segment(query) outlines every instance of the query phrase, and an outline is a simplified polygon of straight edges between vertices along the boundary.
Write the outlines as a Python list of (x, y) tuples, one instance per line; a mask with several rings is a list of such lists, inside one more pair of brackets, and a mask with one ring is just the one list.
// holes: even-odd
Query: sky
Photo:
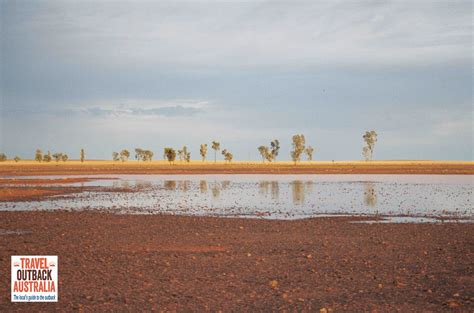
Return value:
[(290, 160), (291, 139), (294, 134), (305, 134), (306, 143), (315, 147), (314, 160), (362, 160), (363, 135), (366, 130), (377, 130), (378, 138), (374, 153), (374, 159), (434, 159), (473, 160), (473, 71), (472, 56), (473, 14), (471, 1), (151, 1), (0, 1), (0, 151), (11, 157), (33, 158), (35, 149), (65, 152), (75, 160), (83, 147), (89, 159), (110, 159), (113, 151), (138, 147), (155, 151), (155, 158), (161, 159), (163, 148), (188, 146), (194, 160), (199, 158), (199, 145), (216, 140), (233, 154), (235, 160), (260, 160), (258, 145), (269, 145), (271, 140), (278, 139), (281, 144), (279, 160)]

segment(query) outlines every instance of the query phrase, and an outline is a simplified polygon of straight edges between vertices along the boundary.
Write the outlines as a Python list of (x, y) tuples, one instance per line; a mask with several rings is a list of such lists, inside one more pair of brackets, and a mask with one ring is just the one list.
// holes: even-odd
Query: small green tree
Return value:
[(200, 154), (203, 162), (205, 161), (207, 153), (207, 144), (201, 144), (200, 147)]
[(262, 162), (264, 163), (268, 156), (269, 152), (269, 148), (265, 146), (264, 147), (263, 145), (258, 147), (258, 150), (262, 158)]
[(261, 145), (263, 146), (258, 147), (258, 149), (262, 157), (262, 161), (265, 162), (266, 159), (269, 163), (275, 160), (278, 155), (280, 147), (279, 141), (275, 139), (275, 140), (270, 143), (270, 148), (266, 146)]
[(62, 153), (54, 153), (52, 156), (56, 162), (60, 162), (58, 161), (62, 160)]
[(217, 151), (221, 150), (220, 149), (220, 143), (216, 141), (212, 141), (212, 149), (215, 150), (215, 164), (216, 162)]
[(363, 148), (363, 155), (366, 160), (366, 161), (371, 160), (372, 160), (373, 156), (373, 153), (378, 134), (373, 130), (369, 131), (366, 131), (364, 135), (363, 136), (364, 141), (366, 144), (366, 149)]
[(38, 149), (37, 149), (35, 153), (35, 160), (39, 162), (41, 162), (43, 159), (43, 154), (42, 150)]
[(135, 159), (138, 160), (143, 160), (144, 152), (144, 150), (140, 148), (136, 148), (135, 151)]
[(85, 159), (85, 150), (83, 149), (81, 149), (80, 154), (80, 159), (81, 163), (83, 163)]
[(113, 151), (112, 156), (113, 161), (119, 161), (120, 159), (120, 154), (118, 152), (114, 152)]
[(301, 157), (302, 154), (305, 148), (305, 139), (304, 135), (300, 134), (301, 135), (294, 135), (292, 138), (292, 143), (293, 149), (291, 152), (291, 157), (295, 164), (300, 161)]
[(63, 154), (62, 157), (62, 161), (64, 162), (68, 161), (68, 155), (67, 154)]
[(279, 153), (280, 148), (280, 144), (278, 140), (276, 138), (275, 140), (271, 142), (271, 150), (272, 160), (275, 160)]
[(124, 162), (128, 160), (130, 156), (130, 152), (126, 149), (125, 149), (120, 152), (120, 159), (123, 163)]
[(143, 160), (146, 161), (152, 161), (152, 160), (154, 153), (150, 150), (146, 150), (144, 151)]
[(19, 156), (15, 156), (14, 159), (14, 160), (17, 164), (21, 159)]
[(224, 157), (224, 159), (225, 161), (230, 163), (232, 161), (233, 157), (232, 153), (230, 153), (227, 149), (223, 149), (225, 150), (222, 150), (222, 154)]
[(0, 162), (3, 162), (7, 160), (7, 155), (4, 153), (0, 153)]
[(313, 156), (314, 148), (310, 145), (306, 147), (304, 151), (307, 156), (308, 160), (308, 161), (312, 161), (313, 160)]
[(166, 147), (168, 148), (164, 148), (164, 158), (171, 164), (175, 161), (176, 157), (176, 151), (172, 148)]
[(43, 161), (46, 162), (51, 162), (52, 158), (50, 151), (49, 150), (47, 154), (43, 156)]

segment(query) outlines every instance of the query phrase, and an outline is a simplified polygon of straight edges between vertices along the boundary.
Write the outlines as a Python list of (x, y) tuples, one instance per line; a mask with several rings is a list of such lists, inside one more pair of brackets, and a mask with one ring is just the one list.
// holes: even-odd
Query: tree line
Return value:
[[(312, 161), (315, 149), (310, 145), (306, 145), (306, 140), (304, 134), (297, 134), (292, 137), (292, 149), (290, 152), (291, 159), (295, 164), (301, 161), (301, 157), (305, 154), (308, 161)], [(181, 148), (176, 150), (170, 147), (164, 147), (163, 158), (171, 164), (175, 163), (177, 156), (179, 161), (189, 163), (191, 160), (191, 152), (189, 152), (186, 145)], [(266, 161), (270, 163), (276, 160), (279, 154), (280, 146), (280, 141), (276, 139), (271, 141), (269, 146), (262, 145), (257, 148), (264, 162)], [(362, 137), (365, 144), (362, 149), (362, 155), (366, 161), (372, 160), (375, 145), (377, 141), (377, 134), (375, 130), (367, 131)], [(41, 149), (35, 150), (35, 160), (39, 162), (50, 162), (53, 160), (57, 162), (66, 162), (69, 158), (67, 154), (59, 152), (52, 154), (49, 150), (45, 155)], [(220, 150), (225, 162), (230, 163), (233, 159), (233, 154), (227, 149), (221, 149), (221, 145), (219, 141), (212, 141), (211, 147), (214, 151), (214, 163), (217, 163), (217, 154)], [(138, 161), (151, 161), (154, 155), (153, 151), (140, 148), (135, 148), (135, 159)], [(125, 162), (131, 157), (130, 150), (124, 149), (119, 152), (112, 152), (112, 160)], [(200, 151), (201, 161), (206, 161), (208, 150), (208, 144), (200, 144)], [(85, 162), (85, 149), (80, 149), (80, 161)], [(8, 159), (5, 153), (0, 153), (0, 163)], [(17, 163), (21, 160), (20, 156), (16, 156), (12, 159)]]

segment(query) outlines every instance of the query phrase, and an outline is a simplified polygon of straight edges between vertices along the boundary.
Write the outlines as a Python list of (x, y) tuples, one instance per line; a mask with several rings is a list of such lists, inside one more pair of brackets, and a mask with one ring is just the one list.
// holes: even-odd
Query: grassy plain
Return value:
[(52, 175), (70, 175), (79, 174), (83, 175), (96, 174), (463, 174), (474, 175), (474, 161), (423, 161), (419, 160), (397, 161), (314, 161), (302, 161), (296, 165), (289, 161), (266, 163), (251, 161), (238, 161), (230, 163), (206, 161), (192, 161), (188, 163), (177, 161), (171, 165), (166, 161), (158, 161), (142, 162), (134, 161), (118, 162), (98, 160), (85, 161), (84, 163), (75, 160), (64, 162), (37, 162), (28, 160), (18, 162), (8, 161), (0, 163), (0, 175), (7, 176)]

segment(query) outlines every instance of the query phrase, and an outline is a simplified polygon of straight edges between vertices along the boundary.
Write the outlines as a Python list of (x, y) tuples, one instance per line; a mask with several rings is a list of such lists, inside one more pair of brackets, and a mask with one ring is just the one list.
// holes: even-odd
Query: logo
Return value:
[(11, 256), (11, 302), (58, 302), (58, 256)]

